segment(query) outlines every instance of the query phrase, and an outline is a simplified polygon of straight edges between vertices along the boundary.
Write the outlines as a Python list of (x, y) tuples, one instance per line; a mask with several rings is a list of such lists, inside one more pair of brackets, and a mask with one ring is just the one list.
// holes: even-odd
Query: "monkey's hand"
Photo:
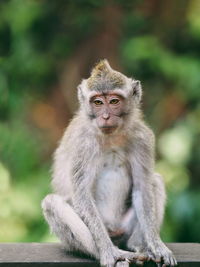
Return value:
[(135, 263), (140, 262), (140, 263), (146, 260), (148, 258), (141, 253), (137, 253), (121, 250), (116, 247), (114, 247), (110, 250), (109, 250), (102, 252), (100, 258), (100, 262), (101, 266), (106, 267), (114, 267), (117, 261), (124, 261), (133, 262)]
[(161, 240), (156, 240), (158, 241), (149, 242), (147, 246), (147, 252), (146, 250), (149, 259), (154, 261), (155, 262), (163, 264), (162, 266), (173, 266), (177, 265), (176, 259), (175, 258), (173, 254), (166, 246)]

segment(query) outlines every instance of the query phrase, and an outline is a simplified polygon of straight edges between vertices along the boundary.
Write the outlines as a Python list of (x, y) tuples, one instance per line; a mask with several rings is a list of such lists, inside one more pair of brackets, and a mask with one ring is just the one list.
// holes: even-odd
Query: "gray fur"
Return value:
[[(165, 263), (174, 266), (176, 262), (171, 252), (160, 239), (159, 232), (163, 218), (165, 201), (165, 192), (162, 177), (154, 172), (154, 136), (152, 132), (145, 124), (141, 118), (139, 104), (141, 97), (141, 88), (140, 83), (131, 81), (133, 90), (132, 98), (126, 97), (128, 117), (124, 120), (123, 127), (108, 135), (103, 134), (89, 117), (89, 103), (87, 99), (87, 83), (83, 82), (79, 88), (80, 109), (68, 127), (55, 153), (52, 184), (54, 190), (54, 194), (46, 196), (42, 203), (44, 215), (52, 230), (60, 239), (68, 251), (81, 251), (100, 260), (101, 266), (114, 267), (129, 266), (129, 261), (136, 261), (141, 264), (140, 260), (142, 256), (155, 260), (162, 257)], [(109, 233), (121, 228), (125, 233), (122, 239), (125, 240), (128, 251), (121, 250), (115, 245), (120, 243), (110, 239)], [(127, 207), (127, 200), (131, 194), (131, 205)]]

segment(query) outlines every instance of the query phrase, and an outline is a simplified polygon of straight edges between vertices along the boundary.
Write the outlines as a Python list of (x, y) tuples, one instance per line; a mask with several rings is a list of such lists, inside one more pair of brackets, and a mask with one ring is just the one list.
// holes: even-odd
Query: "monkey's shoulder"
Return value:
[(153, 130), (143, 121), (139, 121), (135, 123), (131, 129), (131, 132), (130, 137), (131, 135), (133, 142), (135, 139), (135, 141), (147, 143), (154, 145), (155, 140), (155, 136)]
[(91, 139), (92, 132), (88, 126), (87, 123), (83, 117), (78, 114), (76, 115), (75, 115), (65, 130), (62, 138), (60, 143), (61, 145), (62, 146), (66, 148), (68, 146), (72, 147), (84, 145), (87, 140), (88, 139), (92, 140)]

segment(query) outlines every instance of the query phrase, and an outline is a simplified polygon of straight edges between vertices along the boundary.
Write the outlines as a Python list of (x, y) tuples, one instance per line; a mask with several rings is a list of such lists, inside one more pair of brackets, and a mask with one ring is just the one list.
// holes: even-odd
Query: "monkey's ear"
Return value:
[(81, 85), (83, 84), (80, 84), (80, 86), (79, 84), (77, 88), (78, 92), (78, 99), (81, 104), (84, 100), (84, 96), (82, 90), (82, 86)]
[(140, 103), (142, 96), (142, 88), (141, 84), (139, 80), (132, 80), (132, 92), (133, 96), (137, 103)]

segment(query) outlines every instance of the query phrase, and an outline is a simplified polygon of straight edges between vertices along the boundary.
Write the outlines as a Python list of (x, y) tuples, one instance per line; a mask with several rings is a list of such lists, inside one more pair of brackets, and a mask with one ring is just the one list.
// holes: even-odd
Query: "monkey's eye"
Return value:
[(98, 106), (103, 104), (104, 103), (100, 100), (97, 99), (93, 101), (94, 104)]
[(114, 105), (119, 103), (119, 99), (115, 98), (117, 99), (113, 98), (115, 99), (110, 100), (110, 104), (114, 104)]

